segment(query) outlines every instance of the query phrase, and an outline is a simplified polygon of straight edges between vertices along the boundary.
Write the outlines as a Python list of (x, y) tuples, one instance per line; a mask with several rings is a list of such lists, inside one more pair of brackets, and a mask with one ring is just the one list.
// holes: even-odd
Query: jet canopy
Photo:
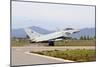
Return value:
[(75, 30), (72, 28), (66, 28), (63, 30)]

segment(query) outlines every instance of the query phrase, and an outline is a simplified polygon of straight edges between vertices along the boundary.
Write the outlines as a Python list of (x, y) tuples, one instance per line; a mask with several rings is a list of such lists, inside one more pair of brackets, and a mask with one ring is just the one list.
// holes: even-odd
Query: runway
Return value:
[(11, 53), (11, 66), (21, 65), (25, 65), (40, 64), (46, 64), (50, 63), (48, 64), (53, 63), (61, 63), (66, 62), (66, 63), (70, 62), (74, 62), (70, 60), (66, 60), (52, 57), (43, 56), (35, 54), (31, 54), (28, 52), (33, 51), (37, 51), (52, 50), (56, 50), (54, 49), (59, 50), (74, 49), (95, 49), (95, 47), (93, 46), (65, 46), (67, 47), (63, 46), (58, 46), (60, 47), (56, 46), (52, 47), (48, 46), (49, 47), (45, 46), (47, 47), (43, 46), (38, 47), (40, 46), (26, 46), (24, 47), (12, 47), (11, 50), (12, 50)]

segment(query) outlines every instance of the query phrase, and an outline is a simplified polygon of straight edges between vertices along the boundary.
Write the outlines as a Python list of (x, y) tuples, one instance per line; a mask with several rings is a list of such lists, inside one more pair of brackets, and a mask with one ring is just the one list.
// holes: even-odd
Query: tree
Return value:
[(83, 40), (83, 36), (82, 37), (81, 35), (80, 40)]
[(85, 35), (83, 38), (83, 40), (86, 40), (87, 39)]
[(93, 39), (96, 39), (96, 36), (94, 36)]
[(86, 40), (90, 40), (90, 37), (88, 36), (87, 35)]

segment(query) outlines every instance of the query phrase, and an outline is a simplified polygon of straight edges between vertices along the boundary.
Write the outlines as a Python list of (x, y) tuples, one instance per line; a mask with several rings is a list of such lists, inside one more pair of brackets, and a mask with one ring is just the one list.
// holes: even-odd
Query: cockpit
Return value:
[(72, 28), (66, 28), (63, 30), (75, 30)]

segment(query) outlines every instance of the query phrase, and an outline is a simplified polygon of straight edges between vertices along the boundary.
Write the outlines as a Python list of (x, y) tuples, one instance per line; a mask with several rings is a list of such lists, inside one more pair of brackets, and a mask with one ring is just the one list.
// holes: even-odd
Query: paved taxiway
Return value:
[(37, 64), (41, 64), (56, 63), (68, 62), (72, 62), (74, 61), (60, 59), (56, 58), (48, 57), (35, 54), (31, 54), (28, 52), (32, 51), (36, 51), (49, 50), (56, 50), (54, 49), (59, 50), (74, 49), (95, 49), (95, 47), (93, 46), (68, 46), (64, 47), (66, 46), (55, 47), (57, 46), (51, 47), (47, 46), (49, 47), (39, 46), (26, 46), (24, 47), (12, 47), (11, 51), (12, 49), (11, 54), (12, 54), (11, 57), (11, 65), (13, 66), (20, 65), (24, 65)]

